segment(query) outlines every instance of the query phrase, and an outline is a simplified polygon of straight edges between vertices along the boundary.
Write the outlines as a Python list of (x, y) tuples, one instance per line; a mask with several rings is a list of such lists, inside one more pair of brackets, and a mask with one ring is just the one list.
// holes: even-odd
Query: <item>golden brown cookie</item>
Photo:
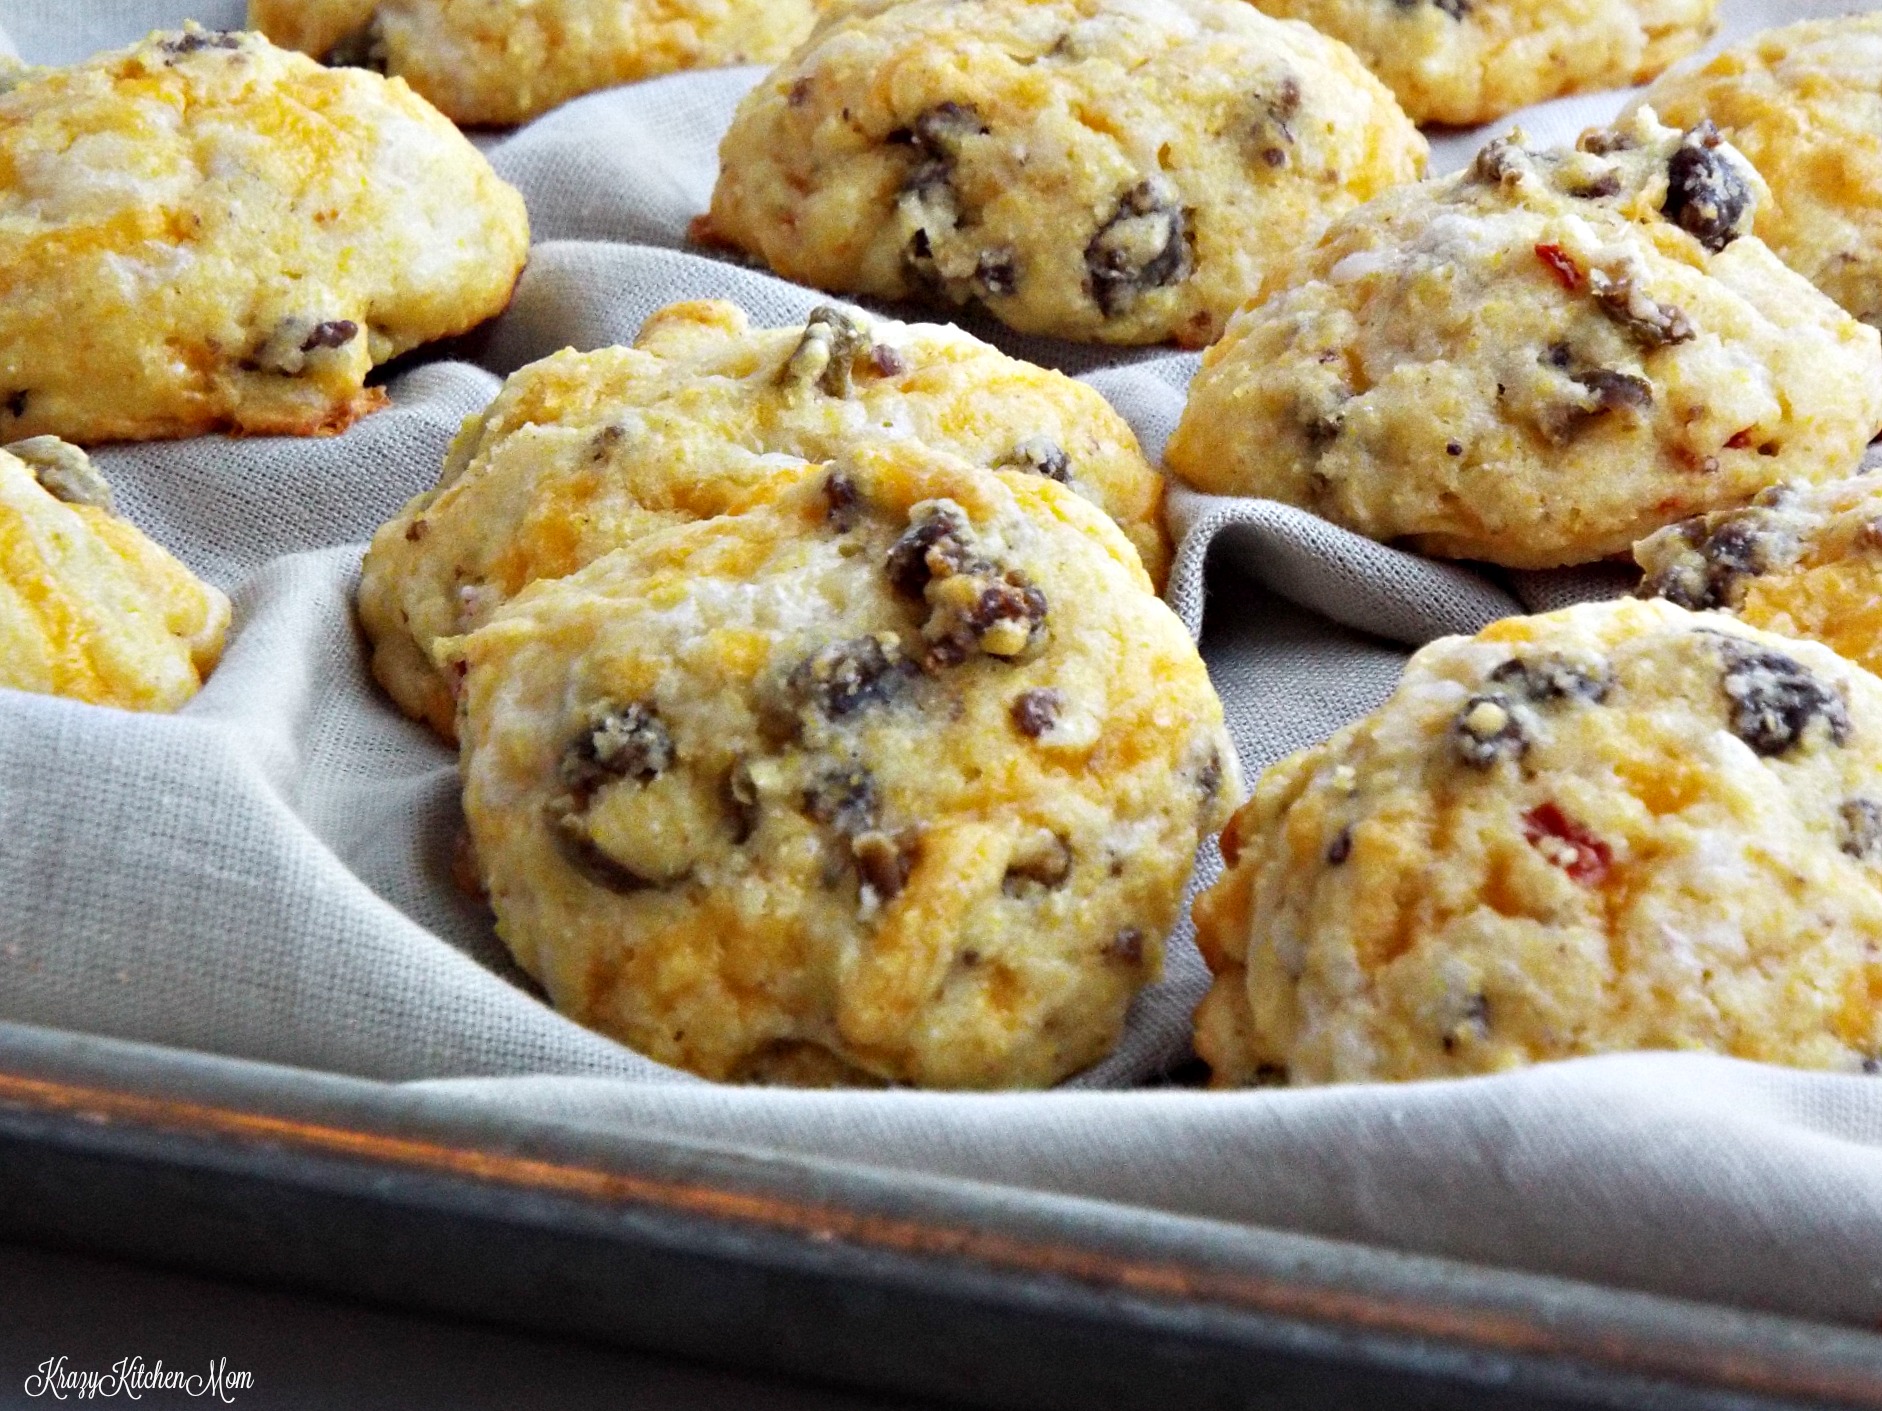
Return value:
[(1781, 486), (1762, 493), (1751, 507), (1694, 518), (1663, 530), (1635, 546), (1635, 556), (1646, 574), (1640, 592), (1696, 609), (1722, 608), (1765, 630), (1821, 641), (1872, 671), (1882, 671), (1882, 477), (1864, 476), (1817, 486)]
[(1855, 316), (1870, 324), (1882, 323), (1882, 14), (1868, 13), (1771, 29), (1723, 52), (1698, 69), (1667, 76), (1644, 97), (1666, 121), (1688, 126), (1709, 119), (1754, 163), (1772, 192), (1759, 208), (1755, 231), (1779, 256)]
[(747, 509), (824, 461), (867, 439), (903, 438), (956, 454), (984, 467), (1010, 466), (1059, 481), (1116, 518), (1159, 584), (1167, 570), (1170, 548), (1161, 521), (1162, 479), (1143, 458), (1131, 429), (1092, 388), (1012, 358), (951, 327), (901, 324), (828, 308), (796, 328), (754, 329), (735, 305), (707, 302), (674, 305), (650, 318), (635, 347), (559, 353), (514, 373), (490, 409), (465, 424), (435, 490), (417, 498), (376, 536), (363, 568), (359, 613), (375, 645), (374, 672), (403, 708), (448, 735), (455, 706), (429, 656), (434, 639), (471, 630), (529, 582), (572, 572), (654, 526)]
[(173, 711), (194, 695), (219, 658), (231, 611), (228, 600), (115, 513), (109, 488), (80, 449), (42, 436), (0, 448), (0, 687), (137, 710)]
[(1464, 125), (1488, 122), (1530, 105), (1573, 93), (1641, 84), (1698, 47), (1713, 33), (1718, 0), (1253, 0), (1270, 14), (1304, 21), (1353, 47), (1372, 72), (1386, 83), (1415, 122)]
[(832, 12), (809, 42), (745, 99), (721, 148), (721, 177), (698, 237), (753, 253), (785, 277), (822, 288), (952, 305), (976, 302), (1016, 330), (1105, 343), (1208, 345), (1237, 306), (1336, 215), (1423, 170), (1427, 147), (1387, 93), (1344, 47), (1301, 25), (1273, 21), (1239, 0), (904, 0), (869, 0)]
[(1746, 161), (1707, 127), (1677, 133), (1642, 110), (1621, 127), (1585, 133), (1576, 150), (1530, 148), (1517, 133), (1489, 144), (1465, 173), (1393, 192), (1339, 220), (1312, 253), (1300, 278), (1237, 315), (1223, 340), (1207, 353), (1165, 457), (1169, 469), (1202, 491), (1283, 500), (1378, 540), (1403, 542), (1428, 553), (1530, 569), (1584, 563), (1627, 552), (1636, 539), (1686, 515), (1745, 503), (1775, 482), (1831, 480), (1851, 473), (1882, 420), (1882, 343), (1748, 235), (1763, 187)]
[(678, 71), (781, 60), (809, 33), (817, 15), (831, 0), (474, 0), (249, 0), (249, 24), (278, 43), (338, 65), (360, 65), (401, 78), (452, 119), (467, 125), (518, 124), (583, 93)]
[(568, 577), (536, 583), (440, 653), (461, 678), (465, 811), (501, 936), (564, 1012), (662, 1061), (726, 1080), (889, 1082), (958, 1089), (1048, 1085), (1096, 1061), (1116, 1043), (1130, 998), (1157, 974), (1200, 839), (1240, 797), (1235, 759), (1204, 667), (1181, 624), (1153, 594), (1133, 549), (1108, 518), (1060, 484), (1034, 473), (984, 470), (907, 440), (863, 446), (750, 511), (658, 529)]
[(1809, 1068), (1874, 1072), (1882, 1058), (1882, 816), (1882, 682), (1818, 644), (1780, 639), (1719, 614), (1695, 614), (1667, 603), (1621, 600), (1497, 623), (1473, 639), (1449, 638), (1418, 653), (1390, 701), (1325, 744), (1272, 768), (1223, 838), (1230, 871), (1196, 906), (1200, 943), (1218, 979), (1197, 1017), (1197, 1045), (1221, 1085), (1412, 1079), (1492, 1072), (1541, 1061), (1636, 1049), (1700, 1050)]
[(81, 443), (188, 436), (221, 429), (250, 434), (320, 434), (338, 431), (386, 400), (365, 375), (393, 355), (476, 324), (505, 307), (528, 248), (523, 202), (448, 122), (404, 87), (363, 72), (332, 72), (251, 35), (214, 33), (194, 26), (68, 68), (33, 70), (0, 96), (0, 440), (52, 433)]

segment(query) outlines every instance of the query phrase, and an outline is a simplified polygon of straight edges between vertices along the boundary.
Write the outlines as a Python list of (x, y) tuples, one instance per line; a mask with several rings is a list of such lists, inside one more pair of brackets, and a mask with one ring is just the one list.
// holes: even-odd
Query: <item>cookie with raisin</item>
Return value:
[(455, 121), (469, 126), (522, 123), (561, 103), (591, 91), (686, 70), (780, 61), (808, 35), (817, 16), (832, 0), (533, 0), (527, 4), (481, 0), (249, 0), (249, 24), (278, 43), (337, 65), (364, 66), (400, 78)]
[(1694, 609), (1722, 609), (1768, 631), (1821, 641), (1872, 671), (1882, 672), (1882, 477), (1861, 476), (1826, 484), (1772, 487), (1745, 508), (1696, 517), (1661, 531), (1635, 546), (1635, 558), (1645, 572), (1639, 592)]
[(312, 435), (337, 432), (386, 401), (366, 374), (394, 355), (477, 324), (505, 307), (526, 255), (529, 233), (521, 199), (449, 122), (404, 87), (367, 72), (331, 71), (255, 36), (187, 27), (67, 68), (28, 70), (0, 96), (0, 441), (48, 433), (86, 444), (212, 433)]
[(1644, 97), (1666, 121), (1689, 125), (1709, 120), (1754, 163), (1771, 190), (1757, 212), (1755, 231), (1776, 254), (1860, 320), (1882, 325), (1882, 14), (1867, 13), (1770, 29), (1726, 50), (1697, 69), (1669, 74)]
[(957, 306), (973, 302), (1014, 330), (1108, 344), (1211, 343), (1232, 311), (1339, 213), (1424, 170), (1426, 143), (1349, 50), (1302, 25), (1271, 20), (1241, 0), (1168, 0), (1156, 7), (1120, 0), (867, 0), (833, 12), (807, 43), (743, 101), (721, 148), (721, 177), (697, 237), (753, 254), (785, 277), (826, 289)]
[(1416, 122), (1467, 125), (1489, 122), (1530, 105), (1571, 94), (1644, 83), (1698, 47), (1714, 32), (1718, 0), (1253, 0), (1265, 13), (1304, 21), (1352, 47)]
[(1707, 124), (1680, 133), (1642, 109), (1620, 127), (1588, 131), (1573, 150), (1530, 147), (1518, 132), (1488, 144), (1464, 173), (1387, 194), (1338, 221), (1308, 258), (1300, 279), (1238, 314), (1221, 342), (1207, 352), (1165, 457), (1169, 470), (1203, 491), (1284, 500), (1373, 538), (1440, 555), (1529, 569), (1584, 563), (1626, 553), (1640, 537), (1689, 515), (1742, 505), (1776, 482), (1832, 480), (1852, 473), (1882, 420), (1882, 342), (1779, 260), (1751, 231), (1764, 187), (1750, 165)]
[(1645, 1049), (1697, 1050), (1833, 1072), (1871, 1072), (1882, 1056), (1882, 831), (1882, 681), (1825, 648), (1663, 602), (1620, 600), (1496, 623), (1474, 638), (1444, 639), (1414, 656), (1396, 693), (1372, 715), (1270, 770), (1222, 839), (1229, 871), (1195, 906), (1200, 943), (1217, 979), (1196, 1020), (1196, 1042), (1220, 1086), (1458, 1077), (1577, 1056)]
[(1157, 975), (1201, 838), (1225, 819), (1240, 794), (1236, 761), (1203, 662), (1114, 523), (1063, 484), (1026, 470), (987, 471), (908, 440), (860, 447), (748, 512), (659, 528), (565, 578), (537, 582), (439, 653), (460, 682), (464, 808), (501, 937), (563, 1012), (666, 1063), (726, 1081), (844, 1081), (961, 1088), (1042, 1087), (1094, 1063), (1117, 1042), (1130, 998)]
[[(677, 304), (652, 316), (633, 347), (559, 353), (514, 373), (492, 406), (467, 424), (448, 456), (439, 484), (379, 531), (367, 556), (359, 592), (360, 615), (375, 646), (375, 673), (403, 708), (448, 734), (455, 708), (429, 656), (434, 639), (470, 631), (530, 581), (567, 574), (652, 527), (749, 508), (865, 439), (905, 438), (989, 467), (1009, 467), (1057, 482), (1098, 505), (1118, 522), (1159, 585), (1168, 569), (1169, 547), (1161, 519), (1162, 479), (1144, 458), (1128, 425), (1092, 388), (1011, 357), (951, 327), (902, 324), (838, 308), (818, 309), (803, 326), (759, 330), (731, 303)], [(833, 503), (830, 514), (840, 521), (851, 508)]]
[(194, 696), (220, 657), (231, 610), (227, 600), (116, 512), (110, 488), (81, 449), (51, 437), (35, 437), (0, 448), (0, 688), (61, 696), (98, 705), (145, 711), (174, 711)]

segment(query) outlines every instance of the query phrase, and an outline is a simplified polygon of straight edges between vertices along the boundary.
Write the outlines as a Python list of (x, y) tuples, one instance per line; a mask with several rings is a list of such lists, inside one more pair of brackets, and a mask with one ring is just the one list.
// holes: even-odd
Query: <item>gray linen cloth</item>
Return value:
[[(710, 195), (718, 136), (755, 69), (664, 79), (579, 100), (516, 133), (478, 139), (529, 202), (537, 243), (512, 309), (471, 343), (474, 360), (416, 363), (390, 379), (391, 406), (334, 440), (206, 440), (106, 449), (99, 458), (129, 516), (235, 597), (238, 618), (226, 659), (199, 698), (177, 717), (135, 716), (0, 692), (0, 1018), (456, 1091), (506, 1111), (828, 1156), (1130, 1202), (1781, 1310), (1872, 1322), (1882, 1309), (1882, 1085), (1687, 1056), (1624, 1056), (1469, 1082), (1225, 1096), (1145, 1087), (1187, 1053), (1188, 1018), (1208, 979), (1187, 930), (1173, 940), (1165, 979), (1138, 1002), (1118, 1053), (1056, 1093), (1014, 1096), (774, 1092), (715, 1087), (662, 1067), (557, 1016), (507, 961), (484, 912), (449, 881), (458, 812), (454, 755), (393, 709), (371, 684), (349, 606), (363, 540), (407, 499), (430, 485), (458, 422), (488, 401), (506, 372), (556, 349), (630, 340), (646, 315), (677, 298), (730, 297), (764, 324), (800, 320), (822, 295), (683, 248), (685, 226)], [(1175, 491), (1170, 507), (1181, 546), (1169, 599), (1202, 642), (1249, 776), (1382, 701), (1414, 646), (1518, 611), (1625, 589), (1618, 572), (1493, 576), (1383, 548), (1286, 506)], [(0, 0), (0, 29), (27, 59), (61, 63), (189, 16), (234, 27), (243, 8), (229, 0)], [(1122, 355), (969, 324), (1010, 351), (1082, 376), (1118, 406), (1156, 456), (1178, 416), (1195, 359), (1153, 350)], [(1619, 109), (1621, 94), (1552, 103), (1522, 118), (1532, 134), (1561, 139)], [(1726, 0), (1721, 40), (1840, 5)], [(1433, 144), (1437, 171), (1465, 162), (1484, 134), (1450, 134)]]

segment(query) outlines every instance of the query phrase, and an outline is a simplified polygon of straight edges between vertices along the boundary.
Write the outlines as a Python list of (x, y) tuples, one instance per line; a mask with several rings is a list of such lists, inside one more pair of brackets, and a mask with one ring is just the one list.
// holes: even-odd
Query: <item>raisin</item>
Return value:
[(1496, 138), (1481, 148), (1472, 165), (1472, 177), (1489, 185), (1501, 185), (1520, 176), (1525, 168), (1523, 147), (1511, 138)]
[(1597, 703), (1604, 701), (1612, 688), (1612, 676), (1603, 669), (1595, 669), (1554, 654), (1545, 654), (1530, 658), (1513, 658), (1491, 672), (1490, 681), (1518, 692), (1526, 699), (1538, 704), (1566, 701)]
[(1016, 728), (1028, 738), (1037, 739), (1049, 732), (1056, 723), (1063, 709), (1064, 701), (1062, 693), (1054, 689), (1031, 689), (1017, 696), (1011, 705), (1011, 717)]
[(827, 505), (827, 518), (832, 527), (839, 533), (847, 533), (854, 529), (860, 520), (863, 508), (861, 494), (854, 479), (841, 471), (833, 471), (826, 479), (823, 487)]
[(966, 571), (977, 561), (972, 546), (972, 531), (963, 512), (950, 502), (927, 502), (911, 511), (911, 525), (889, 550), (884, 567), (891, 584), (905, 596), (919, 599), (930, 580), (939, 572), (949, 575)]
[(358, 335), (358, 325), (354, 321), (340, 319), (320, 322), (315, 325), (300, 345), (302, 352), (310, 352), (320, 349), (332, 349), (342, 347)]
[(1694, 611), (1730, 607), (1740, 598), (1743, 580), (1768, 571), (1769, 537), (1760, 532), (1755, 516), (1731, 516), (1724, 519), (1708, 532), (1703, 521), (1691, 521), (1680, 530), (1702, 561), (1704, 568), (1682, 561), (1643, 584), (1642, 593), (1663, 598)]
[(1040, 435), (1026, 438), (1015, 445), (999, 463), (1001, 467), (1012, 466), (1036, 473), (1063, 484), (1070, 483), (1072, 476), (1069, 455), (1050, 437)]
[(1326, 863), (1331, 866), (1341, 866), (1349, 860), (1353, 846), (1353, 829), (1350, 824), (1340, 830), (1326, 848), (1324, 855)]
[(1838, 693), (1789, 656), (1728, 637), (1722, 637), (1726, 666), (1721, 685), (1731, 707), (1729, 726), (1733, 733), (1762, 757), (1780, 757), (1802, 746), (1813, 727), (1820, 721), (1833, 744), (1846, 744), (1851, 730), (1847, 707)]
[(1861, 860), (1875, 860), (1882, 857), (1882, 803), (1865, 797), (1853, 797), (1842, 804), (1840, 811), (1842, 852)]
[(902, 375), (909, 371), (910, 365), (906, 357), (898, 349), (886, 344), (875, 344), (870, 351), (869, 360), (871, 369), (881, 377), (894, 377)]
[(912, 838), (894, 836), (880, 831), (869, 831), (853, 837), (851, 851), (864, 886), (874, 893), (876, 899), (886, 901), (900, 894), (912, 874), (916, 858), (916, 849)]
[(1177, 285), (1191, 276), (1194, 269), (1189, 218), (1180, 205), (1176, 191), (1165, 178), (1158, 176), (1141, 181), (1120, 198), (1115, 209), (1086, 246), (1085, 256), (1090, 294), (1107, 319), (1126, 312), (1145, 291)]
[(899, 206), (914, 228), (905, 257), (909, 265), (926, 278), (936, 277), (932, 264), (934, 239), (958, 228), (964, 222), (959, 197), (953, 182), (953, 169), (963, 140), (989, 131), (978, 112), (971, 106), (948, 101), (919, 115), (912, 128), (891, 135), (891, 141), (903, 141), (915, 146), (922, 155), (902, 185)]
[(830, 397), (846, 397), (851, 393), (854, 361), (872, 346), (867, 332), (858, 321), (835, 307), (822, 306), (812, 312), (797, 346), (779, 374), (779, 384), (790, 391), (813, 385)]
[(1517, 759), (1526, 754), (1530, 744), (1528, 731), (1506, 697), (1498, 694), (1472, 696), (1457, 717), (1453, 731), (1454, 747), (1464, 763), (1486, 770), (1502, 759)]
[(1063, 886), (1071, 874), (1074, 860), (1069, 844), (1056, 834), (1042, 832), (1038, 838), (1016, 850), (1003, 878), (1003, 892), (1009, 896), (1022, 896), (1031, 888), (1053, 890)]
[(1273, 93), (1259, 96), (1256, 101), (1256, 115), (1251, 127), (1250, 136), (1254, 150), (1263, 164), (1274, 170), (1285, 168), (1289, 161), (1289, 150), (1297, 142), (1294, 122), (1302, 108), (1302, 91), (1298, 80), (1290, 75), (1282, 80)]
[(1598, 173), (1581, 180), (1570, 179), (1565, 185), (1566, 192), (1574, 198), (1591, 200), (1608, 198), (1617, 195), (1623, 187), (1620, 172), (1612, 167)]
[(1017, 256), (1011, 246), (1004, 246), (997, 249), (984, 251), (979, 255), (974, 276), (975, 283), (982, 294), (991, 297), (1005, 297), (1015, 293), (1019, 282)]
[(175, 56), (187, 55), (210, 49), (231, 50), (239, 48), (242, 42), (241, 34), (235, 32), (211, 31), (193, 26), (182, 33), (162, 40), (158, 46), (163, 52)]
[(984, 588), (974, 606), (965, 616), (964, 621), (984, 652), (1004, 657), (1017, 656), (1029, 647), (1047, 618), (1048, 606), (1046, 594), (1017, 572), (1010, 572), (1003, 581)]
[(1662, 210), (1666, 217), (1695, 237), (1709, 252), (1720, 252), (1749, 228), (1752, 199), (1751, 189), (1733, 163), (1719, 152), (1721, 141), (1717, 128), (1708, 120), (1687, 132), (1668, 165), (1669, 186)]
[(565, 749), (560, 766), (560, 778), (573, 796), (577, 809), (584, 808), (593, 794), (610, 783), (630, 779), (643, 784), (652, 781), (673, 764), (675, 753), (671, 737), (653, 705), (639, 702), (623, 705), (604, 702), (590, 709), (579, 732)]
[(963, 141), (972, 136), (984, 135), (990, 130), (979, 112), (971, 105), (948, 101), (929, 109), (916, 118), (912, 129), (913, 139), (918, 146), (935, 156), (956, 156)]
[(817, 821), (848, 837), (857, 838), (876, 829), (878, 805), (873, 777), (867, 769), (856, 761), (848, 761), (832, 767), (819, 775), (805, 791), (803, 802), (805, 812)]
[(1653, 393), (1651, 384), (1639, 376), (1610, 369), (1599, 368), (1571, 375), (1571, 380), (1590, 391), (1597, 401), (1596, 415), (1627, 408), (1640, 408), (1652, 405)]
[(1605, 156), (1632, 149), (1635, 144), (1633, 135), (1624, 128), (1607, 128), (1603, 129), (1591, 129), (1583, 133), (1576, 143), (1577, 150), (1595, 155)]
[(4, 406), (6, 413), (11, 417), (17, 419), (25, 415), (29, 397), (28, 390), (15, 390), (0, 397), (0, 406)]
[(841, 720), (873, 706), (885, 704), (894, 698), (915, 670), (893, 639), (866, 636), (826, 645), (795, 666), (787, 681), (792, 697), (802, 705), (817, 709), (828, 719)]
[(1685, 343), (1696, 337), (1697, 330), (1683, 310), (1673, 305), (1655, 300), (1638, 289), (1635, 279), (1627, 274), (1612, 278), (1600, 270), (1592, 270), (1589, 277), (1592, 295), (1601, 311), (1621, 327), (1640, 345), (1649, 349)]

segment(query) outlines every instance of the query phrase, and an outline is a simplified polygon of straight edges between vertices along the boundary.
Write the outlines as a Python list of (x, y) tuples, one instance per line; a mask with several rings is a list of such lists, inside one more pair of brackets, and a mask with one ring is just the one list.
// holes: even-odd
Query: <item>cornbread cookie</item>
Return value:
[(1626, 552), (1642, 535), (1692, 513), (1743, 504), (1766, 486), (1788, 479), (1819, 481), (1850, 474), (1882, 418), (1882, 358), (1876, 332), (1849, 317), (1748, 234), (1763, 187), (1744, 159), (1704, 126), (1681, 135), (1642, 110), (1620, 128), (1585, 133), (1576, 151), (1530, 149), (1518, 133), (1488, 145), (1465, 173), (1390, 193), (1336, 223), (1307, 262), (1303, 280), (1237, 315), (1223, 340), (1206, 354), (1165, 464), (1201, 490), (1287, 501), (1380, 540), (1404, 540), (1426, 552), (1529, 569), (1587, 562)]
[(1196, 906), (1200, 943), (1218, 979), (1197, 1017), (1197, 1044), (1221, 1085), (1450, 1077), (1587, 1054), (1639, 1049), (1702, 1049), (1749, 1059), (1849, 1072), (1882, 1070), (1882, 753), (1882, 682), (1828, 650), (1664, 603), (1623, 600), (1497, 623), (1473, 639), (1444, 639), (1416, 655), (1395, 695), (1373, 715), (1270, 771), (1223, 838), (1230, 871)]
[(1872, 325), (1882, 321), (1882, 14), (1870, 13), (1771, 29), (1721, 54), (1701, 68), (1662, 79), (1646, 96), (1665, 120), (1691, 125), (1710, 118), (1754, 164), (1772, 189), (1758, 210), (1755, 231), (1777, 254), (1855, 316)]
[(255, 37), (190, 27), (65, 69), (34, 70), (0, 97), (0, 440), (49, 433), (84, 442), (188, 436), (221, 429), (252, 434), (334, 433), (386, 400), (363, 382), (371, 367), (418, 344), (466, 329), (505, 307), (529, 241), (521, 200), (447, 121), (406, 89), (369, 73), (331, 72)]
[(338, 65), (361, 65), (402, 78), (455, 121), (468, 125), (520, 123), (583, 93), (683, 70), (778, 61), (808, 35), (817, 14), (830, 0), (481, 0), (249, 0), (249, 24), (279, 43)]
[(832, 13), (803, 48), (744, 100), (722, 145), (719, 185), (695, 236), (751, 252), (788, 279), (885, 298), (978, 304), (1018, 330), (1107, 343), (1207, 345), (1270, 269), (1316, 237), (1332, 217), (1423, 170), (1427, 146), (1387, 93), (1344, 48), (1303, 26), (1270, 20), (1240, 0), (967, 0), (863, 0)]
[(750, 512), (658, 529), (569, 577), (535, 583), (472, 634), (439, 646), (462, 685), (464, 806), (501, 936), (564, 1012), (658, 1059), (715, 1079), (907, 1083), (952, 1088), (1044, 1086), (1087, 1066), (1115, 1044), (1132, 994), (1157, 975), (1201, 835), (1225, 818), (1239, 794), (1235, 757), (1203, 665), (1177, 618), (1153, 595), (1131, 545), (1099, 511), (1055, 481), (1022, 471), (985, 471), (909, 441), (865, 445)]
[(99, 705), (150, 711), (173, 711), (194, 695), (219, 658), (230, 615), (229, 601), (114, 512), (110, 489), (81, 450), (50, 437), (35, 437), (0, 449), (0, 687), (69, 697)]
[(1640, 591), (1693, 609), (1725, 608), (1756, 626), (1782, 634), (1819, 640), (1872, 671), (1882, 672), (1882, 477), (1859, 477), (1818, 486), (1776, 487), (1761, 494), (1752, 506), (1696, 518), (1665, 529), (1636, 546), (1635, 556), (1646, 573)]
[(1352, 47), (1417, 122), (1467, 125), (1489, 122), (1524, 107), (1567, 94), (1644, 83), (1711, 36), (1718, 0), (1253, 0), (1267, 13), (1304, 21)]
[(1162, 480), (1143, 458), (1131, 429), (1096, 392), (1061, 375), (1015, 360), (951, 327), (911, 326), (825, 308), (800, 327), (753, 331), (743, 311), (725, 302), (676, 304), (649, 319), (634, 347), (560, 353), (513, 374), (497, 399), (454, 443), (437, 488), (415, 500), (377, 535), (365, 563), (359, 595), (360, 616), (375, 644), (374, 673), (404, 709), (449, 735), (455, 706), (429, 655), (434, 639), (469, 631), (531, 581), (570, 573), (653, 526), (747, 509), (862, 439), (911, 438), (986, 467), (1009, 466), (1051, 478), (1094, 501), (1118, 521), (1159, 584), (1170, 555), (1160, 517)]

